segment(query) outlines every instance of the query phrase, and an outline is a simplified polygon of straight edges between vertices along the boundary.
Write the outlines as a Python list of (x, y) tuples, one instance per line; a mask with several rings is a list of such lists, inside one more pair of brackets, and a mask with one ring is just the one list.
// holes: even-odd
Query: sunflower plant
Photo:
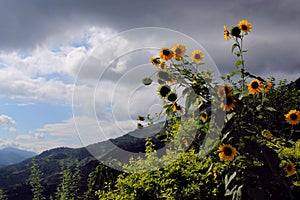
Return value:
[[(146, 143), (146, 159), (139, 158), (131, 160), (131, 165), (124, 165), (124, 169), (142, 169), (150, 165), (154, 170), (135, 173), (119, 176), (114, 188), (96, 192), (100, 199), (143, 199), (147, 198), (158, 199), (295, 199), (300, 193), (300, 142), (299, 138), (300, 130), (300, 109), (299, 86), (292, 82), (288, 84), (285, 80), (275, 83), (274, 77), (263, 78), (255, 75), (246, 70), (244, 59), (246, 52), (243, 42), (253, 29), (251, 23), (246, 20), (242, 20), (236, 25), (232, 26), (230, 30), (224, 25), (224, 39), (234, 41), (231, 50), (237, 59), (234, 65), (235, 69), (224, 77), (221, 77), (225, 83), (219, 84), (213, 82), (212, 72), (200, 69), (205, 55), (200, 49), (193, 50), (190, 56), (186, 54), (188, 48), (183, 44), (176, 44), (172, 47), (162, 47), (158, 56), (151, 57), (150, 61), (156, 69), (156, 73), (150, 77), (143, 78), (143, 82), (146, 87), (156, 80), (159, 85), (157, 92), (163, 105), (162, 111), (154, 116), (138, 116), (137, 119), (139, 124), (148, 120), (150, 126), (156, 117), (167, 116), (164, 130), (156, 137), (166, 144), (175, 143), (159, 158), (149, 138)], [(165, 161), (172, 161), (165, 167), (159, 168)], [(241, 75), (236, 81), (233, 77), (239, 74)], [(179, 157), (174, 156), (181, 152)]]

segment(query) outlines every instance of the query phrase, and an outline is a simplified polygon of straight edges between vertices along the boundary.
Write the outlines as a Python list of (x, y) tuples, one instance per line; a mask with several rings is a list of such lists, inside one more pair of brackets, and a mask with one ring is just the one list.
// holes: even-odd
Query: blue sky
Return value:
[[(148, 95), (156, 89), (140, 90), (127, 84), (123, 78), (128, 67), (135, 66), (147, 73), (151, 71), (146, 64), (149, 56), (157, 54), (154, 49), (143, 51), (144, 55), (131, 54), (123, 59), (122, 54), (130, 49), (145, 48), (128, 42), (128, 38), (117, 37), (117, 44), (108, 42), (114, 36), (134, 28), (155, 27), (170, 29), (187, 35), (202, 45), (209, 54), (222, 74), (229, 73), (233, 69), (234, 57), (230, 51), (231, 43), (223, 40), (223, 25), (232, 26), (244, 18), (252, 22), (253, 28), (245, 44), (247, 49), (246, 64), (250, 72), (266, 77), (272, 75), (279, 79), (293, 80), (299, 77), (299, 38), (300, 2), (296, 0), (277, 1), (265, 0), (241, 1), (159, 1), (105, 1), (55, 0), (42, 2), (37, 0), (20, 1), (14, 0), (1, 0), (0, 19), (0, 148), (11, 146), (38, 152), (61, 146), (79, 147), (120, 135), (136, 128), (134, 116), (141, 112), (146, 112), (141, 107), (159, 106), (158, 99)], [(147, 33), (133, 36), (140, 44), (148, 42), (158, 49), (165, 41), (150, 41), (154, 33)], [(137, 91), (146, 97), (144, 100), (127, 94), (135, 94), (131, 90)], [(129, 105), (131, 100), (138, 102), (136, 106)], [(111, 60), (116, 61), (107, 69), (107, 65)], [(117, 116), (112, 112), (117, 109)], [(111, 93), (118, 90), (118, 94)], [(126, 110), (130, 106), (130, 111)]]

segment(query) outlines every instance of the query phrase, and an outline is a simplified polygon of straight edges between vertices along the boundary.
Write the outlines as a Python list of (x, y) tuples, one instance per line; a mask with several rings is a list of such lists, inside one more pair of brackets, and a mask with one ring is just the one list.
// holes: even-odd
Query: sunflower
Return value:
[(263, 90), (264, 92), (268, 92), (272, 87), (272, 83), (270, 82), (265, 82), (264, 85)]
[(232, 93), (232, 88), (229, 84), (225, 84), (223, 85), (218, 87), (218, 89), (217, 93), (220, 98), (225, 98), (223, 97), (230, 96)]
[(240, 37), (241, 29), (237, 26), (235, 26), (231, 28), (230, 33), (233, 37)]
[(296, 168), (294, 163), (290, 162), (286, 165), (285, 170), (287, 174), (287, 176), (290, 176), (296, 173)]
[(207, 121), (208, 117), (207, 113), (206, 112), (202, 112), (200, 115), (200, 119), (205, 123)]
[(153, 65), (154, 66), (156, 67), (159, 66), (160, 62), (159, 58), (157, 57), (158, 58), (152, 57), (151, 56), (150, 61)]
[(261, 81), (257, 79), (255, 79), (251, 81), (248, 85), (248, 92), (251, 94), (256, 94), (262, 91), (263, 87), (263, 85)]
[(226, 25), (225, 27), (224, 25), (224, 33), (223, 31), (224, 35), (224, 39), (226, 40), (229, 40), (230, 38), (229, 32)]
[(252, 28), (252, 25), (246, 20), (241, 20), (238, 25), (240, 29), (246, 33), (250, 32)]
[(300, 121), (300, 112), (296, 110), (290, 110), (289, 113), (285, 114), (285, 116), (286, 120), (289, 124), (294, 125), (298, 124)]
[(167, 96), (167, 99), (172, 102), (175, 102), (177, 98), (177, 95), (173, 92), (169, 92)]
[(234, 110), (236, 101), (236, 99), (235, 99), (231, 96), (226, 96), (226, 99), (225, 97), (222, 103), (221, 102), (220, 108), (221, 108), (225, 111), (230, 112), (228, 111)]
[(262, 131), (261, 134), (268, 139), (272, 138), (272, 135), (270, 131), (265, 129), (265, 130)]
[(224, 144), (220, 146), (218, 150), (220, 159), (226, 161), (232, 161), (236, 155), (236, 148), (233, 147), (229, 144)]
[(160, 96), (162, 97), (166, 97), (171, 91), (170, 87), (167, 85), (162, 85), (159, 89), (158, 91)]
[(167, 61), (170, 60), (173, 56), (173, 51), (168, 48), (162, 48), (160, 52), (160, 59)]
[(172, 50), (174, 53), (173, 57), (177, 60), (181, 60), (185, 54), (186, 52), (186, 47), (182, 44), (177, 44), (173, 46), (172, 49)]
[(199, 63), (203, 60), (204, 56), (203, 52), (200, 50), (194, 50), (191, 55), (191, 59), (196, 63), (198, 64)]

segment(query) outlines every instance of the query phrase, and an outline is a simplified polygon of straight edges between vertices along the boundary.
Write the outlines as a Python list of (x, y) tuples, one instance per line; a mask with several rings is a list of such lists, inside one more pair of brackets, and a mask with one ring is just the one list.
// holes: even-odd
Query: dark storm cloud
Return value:
[(222, 72), (231, 71), (234, 59), (230, 52), (230, 42), (225, 43), (223, 39), (223, 25), (235, 25), (240, 19), (247, 19), (252, 23), (253, 29), (248, 38), (247, 45), (249, 51), (247, 57), (251, 63), (250, 71), (258, 73), (266, 73), (273, 71), (299, 75), (299, 38), (300, 4), (298, 0), (282, 0), (222, 1), (174, 1), (168, 0), (152, 1), (130, 0), (126, 1), (106, 0), (50, 0), (46, 1), (36, 0), (19, 1), (15, 0), (2, 0), (0, 8), (0, 50), (11, 50), (23, 48), (30, 48), (44, 42), (47, 38), (57, 36), (67, 30), (75, 31), (83, 26), (96, 25), (102, 27), (109, 27), (118, 31), (122, 31), (137, 27), (150, 26), (155, 26), (173, 29), (191, 36), (204, 46), (210, 54)]

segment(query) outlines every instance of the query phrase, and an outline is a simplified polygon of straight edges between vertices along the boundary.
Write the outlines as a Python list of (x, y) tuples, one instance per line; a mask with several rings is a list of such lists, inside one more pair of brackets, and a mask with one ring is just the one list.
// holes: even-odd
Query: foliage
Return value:
[[(225, 40), (233, 39), (234, 43), (231, 50), (238, 60), (234, 63), (235, 70), (222, 78), (223, 84), (215, 83), (210, 71), (201, 70), (203, 54), (200, 50), (194, 50), (190, 57), (185, 54), (186, 50), (185, 45), (177, 44), (172, 48), (162, 48), (158, 57), (152, 57), (150, 60), (157, 69), (157, 82), (161, 85), (158, 90), (164, 109), (154, 117), (160, 117), (163, 113), (168, 116), (165, 131), (159, 134), (158, 138), (167, 145), (166, 154), (159, 157), (150, 138), (146, 142), (146, 158), (131, 159), (129, 164), (124, 164), (123, 169), (129, 173), (120, 174), (115, 182), (106, 182), (105, 187), (95, 192), (100, 199), (295, 199), (300, 193), (299, 169), (300, 163), (300, 142), (299, 138), (300, 108), (299, 89), (293, 83), (289, 84), (284, 80), (276, 84), (274, 77), (266, 78), (258, 77), (246, 70), (244, 55), (248, 51), (244, 49), (243, 42), (251, 31), (252, 26), (247, 20), (243, 20), (229, 30), (224, 25), (224, 36)], [(153, 119), (148, 115), (139, 117), (140, 123), (146, 119), (151, 123)], [(152, 77), (147, 77), (147, 83), (143, 82), (146, 86), (152, 83)]]
[(32, 165), (31, 170), (30, 181), (29, 183), (32, 188), (31, 190), (33, 194), (33, 200), (42, 200), (46, 198), (43, 195), (44, 188), (42, 184), (42, 178), (43, 174), (39, 168), (39, 167), (34, 157), (32, 159)]
[(3, 191), (0, 187), (0, 200), (6, 200), (7, 199), (3, 192)]
[(80, 198), (76, 195), (78, 195), (79, 187), (79, 182), (81, 178), (81, 170), (80, 170), (78, 161), (76, 159), (76, 166), (73, 172), (72, 169), (71, 171), (70, 164), (63, 164), (61, 170), (62, 168), (61, 177), (61, 182), (57, 188), (56, 197), (56, 199), (63, 200), (75, 200)]

